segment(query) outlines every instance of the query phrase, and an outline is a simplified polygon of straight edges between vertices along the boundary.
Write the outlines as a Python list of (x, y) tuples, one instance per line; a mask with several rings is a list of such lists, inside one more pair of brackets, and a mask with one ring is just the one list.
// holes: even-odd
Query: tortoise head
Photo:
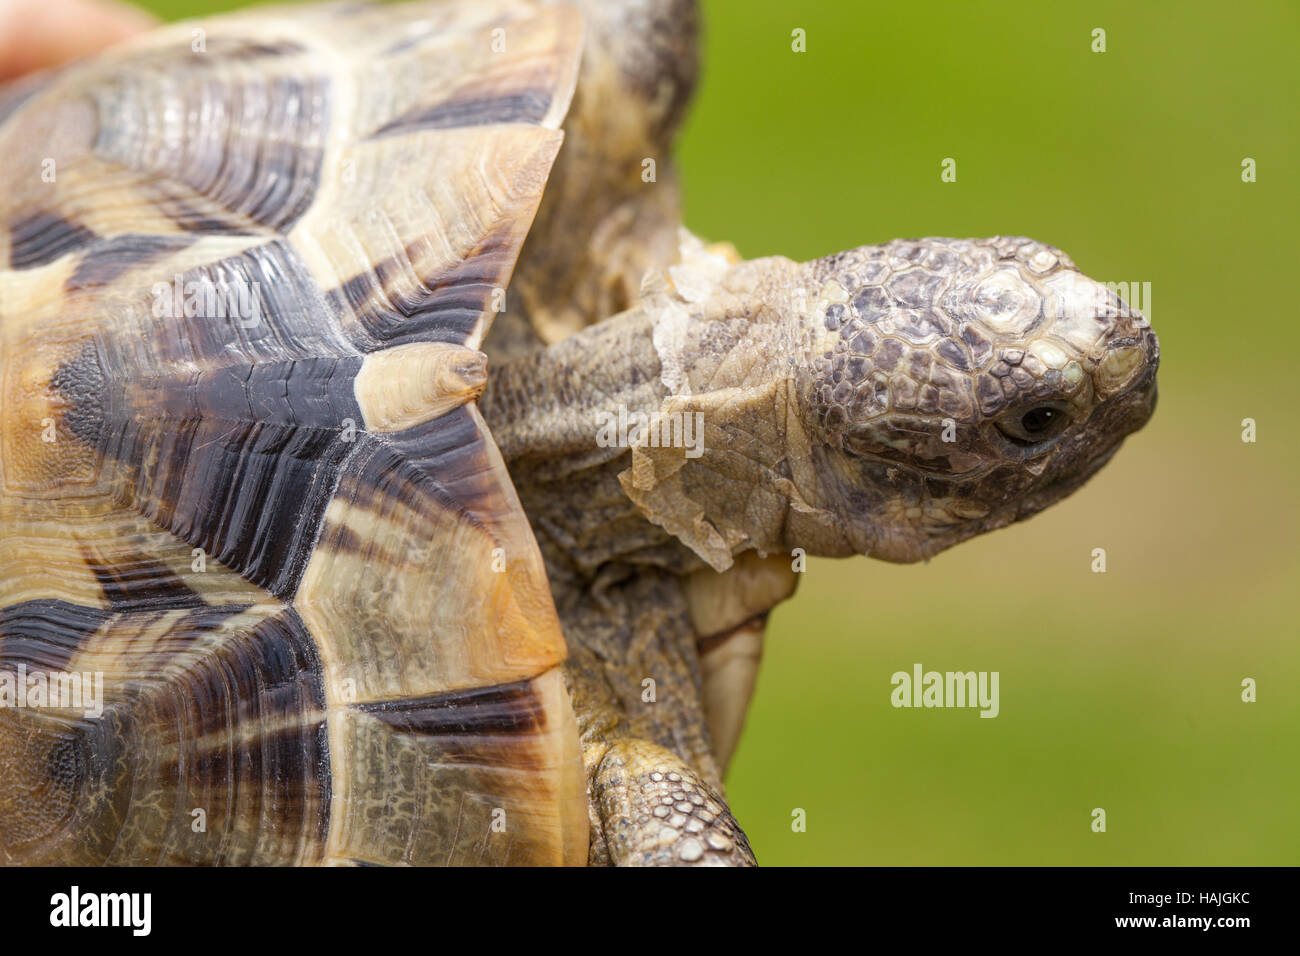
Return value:
[(922, 560), (971, 536), (1026, 518), (1071, 493), (1108, 461), (1126, 436), (1144, 425), (1155, 407), (1158, 342), (1146, 319), (1105, 286), (1081, 274), (1067, 256), (1055, 248), (1024, 238), (902, 240), (852, 250), (806, 264), (815, 298), (803, 308), (814, 346), (799, 389), (823, 508), (835, 517), (835, 537), (848, 540), (851, 550), (894, 561)]

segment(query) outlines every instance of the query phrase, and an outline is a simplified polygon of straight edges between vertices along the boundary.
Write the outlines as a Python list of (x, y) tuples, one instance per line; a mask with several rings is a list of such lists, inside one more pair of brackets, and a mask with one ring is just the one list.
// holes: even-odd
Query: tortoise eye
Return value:
[(1039, 445), (1059, 435), (1069, 423), (1069, 417), (1063, 405), (1055, 403), (1045, 403), (1015, 410), (1000, 417), (995, 424), (1001, 434), (1015, 444), (1026, 447)]
[(1036, 435), (1047, 431), (1053, 424), (1053, 419), (1058, 413), (1050, 407), (1033, 408), (1021, 418), (1021, 425), (1024, 431), (1032, 435)]

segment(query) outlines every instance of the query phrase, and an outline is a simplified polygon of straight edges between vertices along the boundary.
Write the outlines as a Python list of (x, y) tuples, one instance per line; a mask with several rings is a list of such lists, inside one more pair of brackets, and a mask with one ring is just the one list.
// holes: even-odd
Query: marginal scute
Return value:
[[(333, 851), (354, 863), (379, 862), (419, 865), (451, 863), (483, 865), (584, 865), (588, 840), (585, 813), (574, 815), (568, 811), (586, 805), (581, 760), (571, 709), (560, 672), (555, 668), (532, 680), (401, 701), (338, 708), (331, 711), (332, 742), (356, 757), (348, 765), (352, 776), (338, 782), (340, 798), (330, 841)], [(368, 787), (371, 779), (393, 779), (400, 800), (383, 799)]]
[(372, 351), (392, 345), (431, 340), (477, 346), (506, 293), (506, 286), (562, 138), (559, 132), (541, 127), (510, 125), (420, 131), (354, 145), (340, 157), (341, 168), (377, 188), (370, 192), (341, 183), (330, 203), (317, 205), (291, 236), (305, 256), (310, 270), (344, 320), (347, 337), (360, 351)]
[[(56, 661), (49, 638), (53, 607), (0, 621), (0, 655), (9, 666), (99, 683), (96, 700), (83, 699), (73, 708), (0, 707), (0, 763), (7, 786), (0, 812), (0, 862), (14, 864), (129, 865), (312, 862), (323, 854), (330, 798), (320, 665), (312, 642), (292, 611), (206, 606), (159, 613), (122, 612), (106, 615), (81, 607), (75, 616), (99, 623), (96, 631)], [(162, 806), (182, 808), (176, 815), (159, 814)]]
[[(155, 32), (67, 70), (26, 109), (19, 108), (0, 129), (0, 174), (8, 188), (0, 209), (0, 253), (17, 266), (35, 264), (67, 251), (74, 236), (83, 244), (96, 236), (185, 234), (269, 235), (290, 227), (316, 197), (332, 103), (327, 77), (311, 69), (305, 57), (250, 58), (213, 33), (209, 49), (195, 52), (187, 25)], [(46, 224), (52, 216), (66, 221), (63, 242), (46, 225), (43, 235), (10, 233), (19, 223)], [(289, 34), (294, 26), (283, 22), (273, 29)], [(194, 116), (203, 116), (202, 126), (187, 125)]]
[(339, 480), (295, 601), (322, 644), (337, 702), (373, 702), (526, 679), (562, 661), (565, 651), (537, 548), (499, 455), (473, 406), (464, 406), (438, 419), (377, 440), (363, 435)]

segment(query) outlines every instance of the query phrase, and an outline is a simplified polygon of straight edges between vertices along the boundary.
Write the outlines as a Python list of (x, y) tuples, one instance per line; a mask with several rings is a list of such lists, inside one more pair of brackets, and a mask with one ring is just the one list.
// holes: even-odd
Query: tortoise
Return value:
[(749, 705), (768, 611), (793, 592), (805, 556), (867, 555), (907, 563), (1034, 514), (1082, 485), (1154, 411), (1158, 344), (1148, 322), (1054, 247), (1022, 237), (894, 240), (800, 263), (778, 256), (749, 260), (683, 231), (669, 151), (696, 77), (696, 10), (689, 0), (425, 2), (394, 6), (348, 4), (258, 10), (161, 28), (78, 64), (11, 84), (0, 96), (0, 808), (0, 859), (9, 864), (753, 864), (754, 854), (725, 801), (722, 778)]

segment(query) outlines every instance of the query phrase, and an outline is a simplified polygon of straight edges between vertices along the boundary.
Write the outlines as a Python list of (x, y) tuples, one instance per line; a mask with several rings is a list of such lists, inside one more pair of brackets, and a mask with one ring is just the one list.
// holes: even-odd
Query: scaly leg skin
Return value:
[(754, 866), (756, 861), (745, 836), (723, 799), (674, 753), (648, 741), (632, 738), (615, 742), (607, 749), (596, 770), (592, 795), (610, 861), (615, 865), (640, 866)]
[(754, 865), (754, 857), (743, 832), (727, 806), (703, 707), (699, 656), (680, 577), (643, 566), (635, 575), (616, 583), (599, 582), (590, 589), (555, 588), (570, 654), (563, 669), (575, 712), (587, 775), (591, 834), (589, 862), (594, 865)]

